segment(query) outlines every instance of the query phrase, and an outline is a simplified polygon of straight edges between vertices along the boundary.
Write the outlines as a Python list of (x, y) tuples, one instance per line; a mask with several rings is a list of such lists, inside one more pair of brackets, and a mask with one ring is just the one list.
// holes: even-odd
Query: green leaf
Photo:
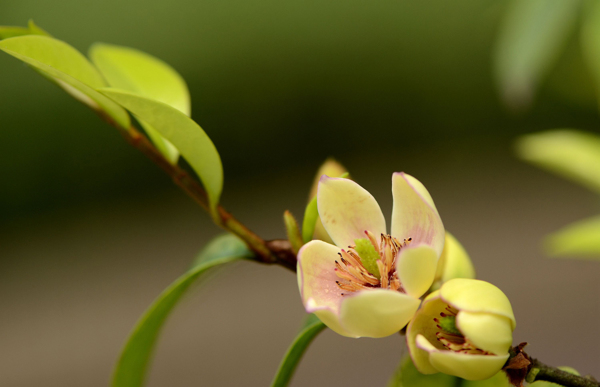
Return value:
[(545, 240), (545, 247), (549, 254), (555, 256), (574, 256), (582, 258), (600, 259), (600, 216), (595, 217), (583, 220), (573, 223), (550, 235)]
[[(89, 54), (92, 61), (100, 71), (111, 87), (128, 91), (144, 97), (162, 102), (173, 107), (190, 117), (190, 98), (187, 86), (183, 78), (170, 66), (164, 62), (146, 53), (130, 48), (108, 44), (96, 43), (91, 48)], [(157, 148), (172, 164), (176, 163), (179, 156), (178, 150), (169, 142), (165, 139), (149, 124), (141, 120), (140, 122)]]
[(38, 26), (36, 25), (32, 19), (30, 19), (28, 23), (28, 26), (30, 33), (36, 35), (51, 36), (50, 34)]
[(38, 35), (51, 36), (47, 32), (39, 27), (30, 19), (28, 27), (7, 26), (0, 26), (0, 40), (9, 38), (14, 37), (28, 35)]
[(505, 14), (494, 53), (494, 70), (504, 100), (510, 107), (517, 108), (527, 107), (531, 102), (535, 93), (541, 82), (555, 63), (565, 47), (568, 38), (575, 27), (581, 2), (576, 0), (512, 0)]
[(0, 49), (30, 65), (40, 73), (56, 83), (72, 96), (100, 113), (105, 115), (121, 127), (128, 128), (130, 124), (129, 116), (126, 111), (108, 98), (95, 90), (106, 86), (105, 81), (95, 67), (78, 51), (66, 43), (47, 36), (31, 35), (8, 38), (0, 41)]
[(313, 314), (311, 314), (306, 319), (300, 332), (284, 356), (276, 375), (270, 387), (283, 387), (288, 385), (293, 375), (295, 370), (301, 359), (304, 353), (312, 341), (326, 326)]
[(314, 233), (316, 222), (319, 217), (317, 203), (317, 197), (315, 196), (308, 204), (305, 210), (302, 228), (302, 235), (304, 243), (308, 243), (312, 238)]
[(387, 387), (509, 387), (508, 379), (502, 370), (494, 376), (486, 380), (476, 381), (469, 381), (453, 376), (441, 373), (426, 375), (419, 372), (414, 365), (411, 356), (405, 356), (397, 370), (388, 383)]
[(211, 210), (215, 213), (223, 185), (223, 171), (220, 157), (213, 143), (201, 127), (190, 118), (180, 111), (164, 103), (126, 91), (111, 88), (101, 89), (101, 92), (128, 110), (140, 119), (148, 123), (177, 148), (200, 178), (207, 192)]
[(209, 244), (205, 246), (195, 258), (193, 262), (192, 268), (219, 258), (232, 257), (251, 257), (253, 254), (246, 244), (238, 237), (232, 234), (226, 233), (212, 239)]
[(461, 379), (460, 387), (507, 387), (511, 386), (508, 379), (506, 375), (502, 370), (494, 376), (488, 379), (479, 381), (470, 381)]
[(152, 354), (153, 348), (161, 329), (170, 313), (191, 285), (210, 269), (223, 264), (249, 258), (253, 255), (245, 246), (243, 242), (233, 235), (227, 235), (216, 238), (208, 245), (200, 255), (202, 262), (179, 278), (165, 290), (161, 294), (153, 303), (138, 322), (127, 342), (122, 352), (113, 375), (112, 387), (139, 387), (143, 385), (145, 374)]
[(572, 180), (600, 193), (600, 136), (579, 131), (563, 129), (564, 130), (553, 130), (520, 137), (516, 144), (517, 153), (522, 159)]
[(389, 381), (386, 387), (455, 387), (460, 386), (459, 382), (459, 378), (441, 373), (426, 375), (419, 372), (414, 365), (410, 356), (405, 356), (397, 370)]
[(286, 210), (284, 213), (283, 217), (287, 235), (293, 251), (296, 255), (303, 244), (303, 238), (299, 229), (298, 224), (291, 212)]

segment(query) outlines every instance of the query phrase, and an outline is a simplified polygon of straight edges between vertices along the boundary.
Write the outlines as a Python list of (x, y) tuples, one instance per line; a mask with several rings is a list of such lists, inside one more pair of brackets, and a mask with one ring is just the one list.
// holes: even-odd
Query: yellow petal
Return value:
[(445, 311), (446, 303), (441, 300), (437, 291), (430, 294), (425, 300), (408, 325), (406, 337), (407, 343), (411, 357), (417, 369), (424, 374), (430, 374), (438, 372), (431, 364), (429, 360), (429, 353), (425, 350), (417, 346), (417, 336), (423, 336), (428, 343), (432, 342), (439, 346), (435, 348), (443, 349), (443, 346), (436, 340), (436, 333), (438, 330), (433, 319), (440, 317), (440, 312)]
[(487, 282), (473, 279), (453, 279), (444, 283), (440, 290), (441, 298), (457, 309), (472, 312), (484, 312), (496, 314), (508, 318), (512, 323), (512, 329), (514, 330), (516, 323), (512, 308), (510, 302), (505, 294), (497, 287)]
[(340, 313), (340, 321), (342, 326), (349, 332), (357, 336), (370, 337), (376, 338), (388, 336), (398, 332), (407, 324), (419, 307), (420, 300), (399, 292), (385, 289), (374, 289), (361, 291), (349, 296), (345, 296), (341, 304)]
[(392, 180), (393, 205), (391, 231), (391, 235), (402, 241), (404, 239), (412, 238), (412, 243), (419, 245), (424, 244), (431, 246), (436, 251), (438, 258), (443, 250), (445, 236), (444, 227), (440, 218), (437, 210), (430, 195), (423, 185), (412, 176), (402, 173), (394, 173)]
[(319, 216), (327, 232), (338, 247), (345, 248), (354, 244), (354, 240), (364, 238), (366, 229), (377, 236), (386, 232), (386, 225), (384, 217), (378, 204), (372, 195), (356, 183), (348, 179), (323, 176), (320, 181), (317, 197)]
[(496, 355), (506, 355), (512, 343), (512, 322), (506, 317), (488, 313), (476, 313), (464, 311), (460, 311), (456, 318), (456, 325), (461, 332), (472, 344), (481, 349), (491, 352)]
[(351, 334), (340, 325), (339, 319), (338, 315), (328, 308), (326, 307), (319, 308), (313, 305), (311, 298), (307, 305), (307, 309), (309, 309), (329, 328), (340, 335), (352, 338), (357, 338), (358, 336)]
[(438, 256), (434, 249), (426, 245), (414, 247), (406, 247), (401, 250), (397, 263), (397, 271), (401, 284), (407, 294), (416, 298), (420, 297), (429, 289), (433, 282), (436, 270)]
[(439, 371), (447, 374), (457, 376), (467, 380), (482, 380), (487, 379), (495, 375), (502, 368), (509, 356), (508, 353), (504, 356), (486, 355), (476, 355), (452, 352), (453, 351), (444, 351), (436, 350), (429, 353), (431, 365)]

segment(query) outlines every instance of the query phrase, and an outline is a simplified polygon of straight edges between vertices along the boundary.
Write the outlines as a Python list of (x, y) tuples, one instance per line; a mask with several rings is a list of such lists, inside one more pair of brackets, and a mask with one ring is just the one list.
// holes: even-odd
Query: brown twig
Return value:
[(531, 358), (523, 349), (528, 343), (522, 343), (510, 349), (510, 356), (503, 369), (507, 375), (511, 384), (517, 387), (522, 387), (524, 381), (531, 383), (538, 380), (551, 382), (566, 387), (600, 387), (600, 383), (591, 377), (582, 377), (545, 364), (536, 359)]
[(536, 359), (532, 359), (532, 366), (527, 376), (526, 380), (531, 383), (534, 381), (539, 380), (551, 382), (566, 387), (600, 387), (600, 383), (590, 378), (579, 376), (545, 364)]
[[(206, 192), (199, 182), (186, 171), (177, 165), (171, 164), (154, 146), (149, 139), (132, 126), (126, 129), (123, 128), (102, 112), (98, 112), (101, 118), (119, 130), (127, 142), (139, 150), (171, 177), (174, 183), (178, 186), (189, 196), (206, 211), (211, 214), (208, 199)], [(241, 238), (256, 255), (256, 260), (262, 263), (271, 264), (279, 264), (293, 271), (296, 271), (296, 257), (291, 250), (291, 246), (279, 243), (266, 242), (240, 222), (220, 205), (218, 204), (215, 215), (211, 215), (217, 225)]]

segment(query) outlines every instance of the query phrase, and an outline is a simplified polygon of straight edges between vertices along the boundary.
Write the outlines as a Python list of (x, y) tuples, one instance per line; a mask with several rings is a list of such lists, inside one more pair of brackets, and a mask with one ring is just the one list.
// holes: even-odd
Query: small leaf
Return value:
[(315, 226), (317, 221), (319, 217), (317, 204), (317, 200), (316, 195), (308, 204), (305, 210), (302, 228), (302, 235), (304, 243), (308, 243), (312, 238), (315, 230)]
[(313, 314), (310, 314), (306, 319), (302, 329), (284, 356), (276, 375), (270, 387), (284, 387), (288, 385), (291, 380), (292, 376), (304, 353), (312, 341), (326, 326)]
[[(115, 45), (96, 43), (91, 48), (89, 54), (92, 61), (100, 71), (111, 87), (128, 91), (147, 98), (162, 102), (171, 106), (190, 117), (190, 98), (187, 86), (182, 77), (170, 66), (164, 62), (150, 55), (134, 49)], [(179, 156), (178, 150), (169, 142), (165, 139), (150, 125), (142, 120), (140, 122), (158, 149), (172, 164), (176, 163)]]
[(548, 253), (554, 256), (576, 256), (581, 258), (600, 259), (600, 216), (595, 217), (575, 222), (548, 236), (545, 241), (545, 246)]
[(524, 160), (570, 179), (600, 193), (600, 136), (575, 130), (554, 130), (523, 136), (518, 139), (516, 145), (518, 155)]
[(125, 108), (137, 117), (150, 125), (178, 149), (200, 178), (207, 192), (210, 206), (214, 216), (222, 189), (223, 181), (223, 171), (220, 157), (213, 143), (201, 127), (190, 118), (180, 111), (164, 103), (125, 91), (111, 88), (107, 88), (100, 91)]
[(293, 251), (296, 255), (303, 244), (303, 239), (296, 220), (290, 211), (285, 210), (283, 217), (287, 235)]
[(28, 35), (38, 35), (51, 36), (48, 33), (39, 27), (31, 19), (27, 27), (5, 26), (0, 26), (0, 40), (9, 38), (14, 37)]
[(494, 54), (494, 69), (504, 101), (512, 108), (521, 108), (526, 107), (530, 104), (539, 85), (557, 60), (564, 48), (568, 38), (576, 24), (581, 2), (576, 0), (513, 0), (509, 5), (503, 20)]
[(506, 375), (502, 370), (492, 377), (488, 379), (479, 381), (475, 381), (461, 380), (460, 387), (509, 387), (511, 386), (508, 379)]
[(75, 98), (89, 106), (93, 109), (108, 116), (121, 127), (128, 128), (130, 124), (129, 117), (126, 111), (108, 98), (96, 91), (95, 89), (105, 87), (106, 83), (94, 66), (78, 51), (66, 43), (47, 36), (31, 35), (8, 38), (0, 41), (0, 49), (30, 65), (40, 73), (56, 83)]
[(400, 366), (392, 377), (388, 383), (387, 387), (509, 387), (509, 381), (505, 374), (501, 371), (489, 379), (477, 381), (469, 381), (453, 376), (441, 373), (426, 375), (419, 372), (414, 365), (411, 357), (407, 355), (403, 359)]
[(51, 36), (50, 34), (38, 26), (36, 25), (32, 19), (30, 19), (28, 23), (28, 26), (30, 33), (36, 35)]
[(143, 385), (146, 370), (150, 360), (155, 342), (166, 319), (190, 286), (202, 275), (210, 269), (223, 264), (249, 258), (253, 255), (247, 248), (242, 241), (232, 235), (225, 235), (217, 238), (207, 245), (200, 257), (202, 262), (194, 267), (161, 293), (137, 323), (122, 352), (113, 375), (112, 387), (139, 387)]

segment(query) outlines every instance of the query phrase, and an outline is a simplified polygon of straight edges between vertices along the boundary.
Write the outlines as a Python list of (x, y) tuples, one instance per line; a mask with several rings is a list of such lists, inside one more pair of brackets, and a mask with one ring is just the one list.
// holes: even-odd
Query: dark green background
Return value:
[[(172, 64), (187, 80), (192, 96), (193, 116), (210, 135), (223, 157), (226, 181), (261, 170), (285, 172), (291, 165), (316, 165), (327, 156), (361, 159), (374, 150), (396, 154), (433, 145), (483, 149), (502, 140), (508, 146), (515, 134), (553, 127), (596, 128), (597, 115), (585, 68), (578, 62), (577, 37), (572, 38), (570, 50), (543, 89), (539, 102), (530, 113), (514, 116), (500, 105), (491, 71), (491, 51), (505, 3), (496, 1), (421, 2), (399, 1), (284, 1), (266, 0), (138, 1), (23, 0), (2, 2), (0, 9), (4, 25), (24, 25), (29, 18), (85, 53), (92, 42), (100, 41), (139, 48)], [(0, 194), (0, 219), (89, 199), (169, 188), (153, 166), (124, 144), (120, 136), (75, 101), (17, 61), (3, 54), (0, 58), (1, 77), (0, 112), (3, 137), (0, 152), (0, 176), (4, 182)]]

